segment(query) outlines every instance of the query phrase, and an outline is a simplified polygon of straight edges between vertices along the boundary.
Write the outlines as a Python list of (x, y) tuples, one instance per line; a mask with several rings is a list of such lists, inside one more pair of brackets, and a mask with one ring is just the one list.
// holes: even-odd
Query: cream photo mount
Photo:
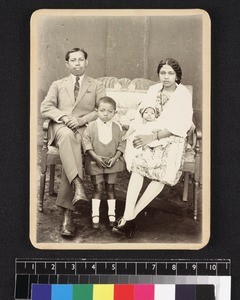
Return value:
[[(30, 91), (30, 239), (34, 247), (41, 249), (58, 249), (131, 250), (172, 249), (197, 250), (206, 246), (210, 238), (210, 144), (211, 138), (210, 134), (211, 26), (210, 17), (206, 11), (199, 9), (165, 9), (143, 10), (139, 9), (105, 10), (42, 9), (34, 12), (31, 18)], [(161, 205), (161, 194), (149, 206), (149, 210), (139, 217), (135, 233), (131, 239), (117, 235), (108, 228), (106, 220), (107, 212), (101, 213), (104, 215), (100, 230), (91, 229), (91, 217), (90, 202), (74, 213), (74, 221), (76, 225), (76, 236), (72, 238), (63, 238), (60, 234), (62, 211), (55, 203), (54, 178), (58, 190), (61, 177), (61, 161), (59, 156), (56, 149), (49, 147), (47, 137), (49, 122), (41, 118), (40, 105), (53, 82), (69, 75), (65, 60), (65, 53), (75, 47), (83, 48), (88, 54), (87, 76), (97, 79), (105, 85), (107, 95), (115, 99), (119, 111), (127, 102), (128, 110), (134, 110), (141, 101), (150, 86), (158, 82), (157, 67), (161, 59), (172, 57), (178, 61), (183, 71), (182, 82), (192, 93), (195, 128), (191, 140), (194, 145), (193, 160), (186, 161), (186, 170), (177, 186), (167, 187)], [(125, 202), (124, 194), (127, 188), (128, 173), (123, 173), (120, 179), (120, 186), (116, 188), (116, 194), (120, 193), (123, 199), (119, 200), (116, 213), (118, 217), (122, 215)], [(91, 183), (87, 175), (85, 185), (91, 191)], [(54, 156), (50, 167), (47, 154)], [(100, 204), (106, 211), (106, 203)], [(86, 195), (91, 200), (91, 193)]]

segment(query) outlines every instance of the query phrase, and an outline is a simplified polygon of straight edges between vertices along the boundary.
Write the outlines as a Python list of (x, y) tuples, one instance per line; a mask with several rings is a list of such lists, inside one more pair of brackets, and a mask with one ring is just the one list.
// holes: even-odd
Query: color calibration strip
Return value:
[(32, 284), (32, 300), (105, 300), (176, 300), (215, 300), (215, 289), (214, 285), (184, 285), (140, 284), (133, 285), (129, 284), (125, 285), (99, 284), (94, 285), (88, 284), (78, 284), (74, 285), (68, 284), (57, 284), (53, 285), (47, 284)]
[[(32, 291), (41, 289), (41, 293), (45, 293), (44, 289), (51, 292), (51, 297), (54, 296), (51, 289), (63, 289), (72, 290), (86, 288), (91, 289), (94, 296), (93, 291), (108, 286), (117, 291), (120, 286), (122, 293), (127, 287), (131, 288), (137, 286), (147, 285), (154, 289), (155, 296), (159, 294), (158, 290), (165, 285), (169, 287), (173, 286), (176, 291), (176, 286), (186, 285), (207, 286), (211, 285), (215, 287), (216, 300), (230, 300), (231, 288), (231, 264), (230, 260), (200, 260), (196, 261), (186, 260), (153, 260), (145, 261), (141, 260), (137, 261), (130, 260), (91, 260), (83, 259), (73, 260), (71, 259), (67, 260), (59, 259), (55, 260), (35, 259), (16, 259), (15, 266), (15, 300), (27, 300), (32, 299)], [(47, 297), (49, 298), (42, 297), (41, 300), (56, 299)], [(136, 298), (122, 298), (121, 300), (131, 300)], [(106, 295), (103, 300), (108, 300)], [(128, 297), (132, 294), (128, 292)], [(82, 297), (80, 293), (77, 297)], [(61, 300), (61, 297), (56, 300)], [(68, 300), (68, 298), (63, 299)]]

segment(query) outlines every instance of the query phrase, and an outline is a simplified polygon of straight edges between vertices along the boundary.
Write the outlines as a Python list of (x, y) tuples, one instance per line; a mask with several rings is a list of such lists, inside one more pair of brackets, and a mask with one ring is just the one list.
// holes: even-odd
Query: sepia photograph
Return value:
[(211, 58), (210, 45), (211, 29), (209, 16), (203, 9), (159, 10), (83, 10), (43, 9), (34, 12), (31, 18), (30, 92), (30, 239), (35, 248), (43, 249), (200, 249), (207, 245), (210, 237), (210, 98)]

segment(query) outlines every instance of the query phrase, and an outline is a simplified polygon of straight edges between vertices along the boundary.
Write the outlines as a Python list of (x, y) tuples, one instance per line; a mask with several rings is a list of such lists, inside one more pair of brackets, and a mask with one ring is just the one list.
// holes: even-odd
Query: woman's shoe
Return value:
[(135, 224), (134, 219), (132, 220), (126, 220), (123, 218), (121, 218), (118, 223), (118, 225), (113, 227), (112, 231), (115, 232), (119, 233), (124, 234), (129, 238), (131, 238), (133, 234), (133, 232), (135, 228)]
[(115, 215), (108, 215), (109, 221), (109, 227), (112, 228), (116, 225), (116, 220)]
[[(99, 216), (98, 215), (94, 215), (93, 217), (92, 215), (92, 228), (96, 230), (99, 229), (100, 225), (99, 220)], [(94, 220), (93, 222), (94, 218), (98, 218), (98, 222), (94, 222)]]

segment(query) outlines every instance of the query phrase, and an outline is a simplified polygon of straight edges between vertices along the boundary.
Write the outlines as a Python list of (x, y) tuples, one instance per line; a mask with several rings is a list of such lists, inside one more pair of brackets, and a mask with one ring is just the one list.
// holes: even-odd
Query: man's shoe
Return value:
[(71, 237), (75, 236), (75, 225), (73, 221), (72, 215), (72, 211), (68, 209), (64, 209), (64, 213), (62, 226), (60, 234), (64, 237)]
[(87, 197), (86, 197), (83, 185), (79, 177), (77, 176), (72, 182), (74, 190), (74, 197), (72, 201), (72, 204), (75, 206), (81, 205), (82, 201), (88, 201)]

